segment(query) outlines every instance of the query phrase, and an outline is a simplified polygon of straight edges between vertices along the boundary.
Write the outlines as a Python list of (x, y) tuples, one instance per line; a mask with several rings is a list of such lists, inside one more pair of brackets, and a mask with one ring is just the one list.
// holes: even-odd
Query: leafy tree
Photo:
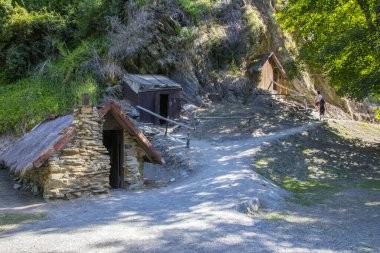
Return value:
[(379, 96), (380, 92), (380, 2), (376, 0), (288, 0), (281, 2), (281, 8), (277, 15), (278, 21), (283, 28), (292, 33), (299, 46), (299, 58), (313, 70), (327, 73), (331, 84), (336, 88), (339, 94), (360, 100), (370, 95)]

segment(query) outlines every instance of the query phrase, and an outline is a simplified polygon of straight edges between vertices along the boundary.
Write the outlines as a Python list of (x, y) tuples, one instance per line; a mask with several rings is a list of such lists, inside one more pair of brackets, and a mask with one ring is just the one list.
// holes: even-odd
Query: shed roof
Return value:
[(136, 93), (153, 90), (172, 89), (182, 89), (182, 86), (167, 77), (160, 75), (143, 75), (131, 74), (127, 74), (123, 76), (123, 82), (125, 83)]
[[(22, 137), (0, 154), (0, 163), (10, 168), (10, 171), (17, 174), (22, 173), (29, 169), (41, 167), (50, 156), (60, 151), (75, 135), (75, 127), (73, 124), (73, 115), (70, 114), (56, 118), (57, 119), (43, 121), (28, 133)], [(133, 140), (137, 142), (139, 146), (145, 153), (147, 159), (153, 163), (163, 164), (164, 161), (149, 141), (127, 116), (124, 115), (120, 107), (112, 101), (99, 108), (98, 109), (99, 117), (103, 118), (109, 111), (125, 130), (132, 136)]]
[(286, 73), (283, 67), (280, 62), (276, 56), (273, 52), (271, 52), (259, 56), (254, 60), (253, 64), (249, 67), (248, 68), (248, 72), (252, 73), (255, 72), (260, 72), (265, 64), (269, 59), (272, 59), (276, 65), (277, 68), (281, 71), (283, 75), (286, 75)]

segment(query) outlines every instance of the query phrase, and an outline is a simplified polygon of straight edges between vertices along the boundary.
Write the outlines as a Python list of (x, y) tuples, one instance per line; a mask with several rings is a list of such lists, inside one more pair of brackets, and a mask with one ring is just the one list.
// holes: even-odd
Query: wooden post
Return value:
[(190, 146), (190, 129), (187, 129), (187, 137), (186, 148), (189, 148)]
[(190, 146), (190, 130), (195, 130), (195, 128), (179, 122), (177, 122), (168, 118), (162, 117), (162, 116), (150, 111), (150, 110), (144, 108), (140, 106), (137, 106), (137, 108), (150, 114), (158, 118), (166, 121), (166, 128), (165, 135), (167, 134), (168, 130), (168, 126), (169, 122), (173, 124), (181, 126), (186, 128), (187, 130), (187, 136), (186, 147), (189, 148)]
[(165, 136), (167, 136), (168, 131), (169, 121), (166, 121), (166, 127), (165, 132)]

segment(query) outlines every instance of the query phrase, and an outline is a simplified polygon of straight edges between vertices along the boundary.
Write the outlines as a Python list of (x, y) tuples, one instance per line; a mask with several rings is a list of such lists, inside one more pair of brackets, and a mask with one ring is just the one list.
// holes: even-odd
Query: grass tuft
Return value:
[(5, 214), (0, 214), (0, 232), (6, 231), (7, 230), (16, 228), (21, 225), (24, 224), (30, 223), (34, 223), (38, 221), (47, 219), (48, 218), (46, 214), (40, 213), (42, 214), (21, 213), (3, 213)]

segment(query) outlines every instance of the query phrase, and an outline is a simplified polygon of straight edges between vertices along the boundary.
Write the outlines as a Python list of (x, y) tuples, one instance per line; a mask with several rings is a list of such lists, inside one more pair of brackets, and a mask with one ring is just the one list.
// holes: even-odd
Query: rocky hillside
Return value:
[[(245, 103), (250, 100), (254, 88), (245, 76), (247, 67), (258, 55), (274, 51), (285, 68), (291, 81), (291, 88), (307, 98), (306, 99), (312, 106), (315, 89), (320, 89), (327, 99), (328, 104), (333, 105), (334, 113), (343, 118), (368, 119), (372, 113), (369, 108), (337, 97), (336, 93), (328, 84), (324, 75), (309, 72), (307, 68), (300, 70), (296, 67), (297, 45), (292, 40), (291, 36), (281, 31), (275, 20), (277, 1), (253, 1), (253, 0), (117, 0), (110, 4), (104, 0), (71, 1), (68, 6), (62, 7), (58, 1), (45, 6), (26, 1), (15, 5), (11, 0), (0, 4), (0, 11), (8, 15), (0, 24), (3, 28), (0, 47), (5, 49), (0, 55), (0, 65), (4, 71), (0, 71), (0, 102), (7, 105), (0, 109), (0, 134), (11, 130), (23, 134), (50, 113), (62, 114), (72, 111), (72, 107), (80, 102), (80, 96), (84, 92), (90, 93), (92, 103), (102, 102), (104, 87), (108, 96), (105, 97), (117, 97), (120, 94), (120, 80), (124, 73), (145, 73), (166, 74), (183, 85), (186, 97), (190, 102), (201, 105), (210, 100), (216, 102), (226, 101), (235, 103)], [(303, 104), (305, 103), (305, 97), (296, 96), (291, 98)], [(32, 36), (36, 40), (32, 44), (26, 38)]]
[[(245, 76), (246, 67), (256, 56), (269, 52), (275, 52), (282, 62), (291, 79), (291, 88), (306, 96), (308, 103), (312, 104), (315, 90), (321, 90), (329, 103), (335, 105), (336, 113), (342, 114), (349, 113), (346, 118), (368, 119), (372, 113), (368, 108), (339, 98), (322, 75), (296, 69), (294, 59), (297, 53), (296, 46), (289, 35), (283, 33), (275, 23), (276, 1), (229, 0), (217, 1), (203, 0), (187, 1), (164, 0), (166, 1), (146, 1), (142, 4), (137, 1), (130, 1), (126, 4), (127, 20), (111, 19), (111, 46), (104, 60), (102, 70), (110, 84), (117, 85), (122, 75), (127, 72), (136, 73), (159, 73), (171, 76), (175, 80), (182, 84), (189, 100), (200, 105), (206, 98), (218, 101), (227, 99), (231, 102), (245, 102), (252, 93), (253, 86)], [(304, 98), (293, 97), (294, 100), (304, 103)]]

